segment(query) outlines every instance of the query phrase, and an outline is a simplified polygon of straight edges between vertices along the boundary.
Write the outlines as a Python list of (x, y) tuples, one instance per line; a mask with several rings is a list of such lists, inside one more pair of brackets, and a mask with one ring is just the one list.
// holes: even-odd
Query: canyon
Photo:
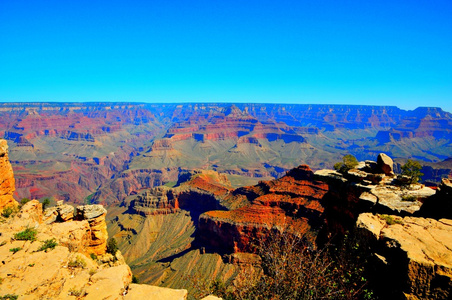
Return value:
[(15, 199), (48, 197), (55, 200), (62, 199), (75, 204), (89, 203), (118, 204), (127, 196), (143, 189), (176, 182), (180, 173), (196, 169), (209, 169), (228, 174), (232, 184), (236, 187), (283, 176), (285, 172), (301, 164), (309, 164), (314, 170), (329, 168), (345, 154), (351, 153), (361, 160), (371, 159), (383, 151), (397, 161), (412, 158), (425, 163), (424, 180), (438, 183), (452, 170), (447, 162), (450, 157), (452, 115), (437, 108), (423, 108), (407, 111), (391, 106), (315, 105), (235, 103), (163, 104), (129, 103), (0, 103), (0, 135), (9, 141), (11, 163), (16, 175)]
[[(380, 297), (395, 299), (430, 299), (447, 298), (452, 291), (451, 279), (450, 220), (450, 210), (452, 185), (449, 179), (443, 179), (441, 184), (436, 190), (421, 184), (405, 185), (403, 176), (394, 174), (392, 158), (381, 153), (376, 161), (360, 162), (356, 168), (343, 173), (326, 169), (312, 171), (308, 165), (301, 165), (289, 171), (281, 178), (269, 181), (262, 181), (255, 185), (233, 189), (222, 174), (202, 170), (185, 175), (174, 187), (155, 187), (127, 197), (123, 204), (124, 209), (109, 221), (111, 233), (117, 238), (126, 258), (140, 278), (149, 283), (170, 287), (183, 287), (190, 290), (191, 282), (185, 278), (197, 277), (201, 280), (220, 280), (234, 283), (244, 269), (258, 272), (259, 258), (254, 254), (265, 238), (275, 230), (285, 229), (287, 233), (300, 236), (314, 248), (331, 243), (341, 244), (348, 234), (358, 239), (370, 270), (369, 281)], [(394, 276), (385, 276), (388, 272)]]
[[(45, 213), (45, 218), (70, 221), (79, 218), (94, 226), (91, 231), (91, 253), (102, 253), (104, 245), (96, 237), (108, 236), (98, 221), (84, 219), (82, 208), (71, 217), (67, 204), (103, 204), (109, 211), (104, 217), (109, 237), (115, 238), (131, 270), (143, 283), (186, 290), (196, 294), (193, 280), (204, 282), (218, 281), (236, 285), (244, 269), (255, 274), (261, 272), (256, 245), (279, 228), (300, 237), (315, 250), (329, 243), (340, 243), (347, 234), (361, 239), (365, 255), (378, 275), (368, 277), (370, 283), (383, 297), (402, 298), (446, 298), (451, 292), (448, 235), (451, 217), (444, 208), (450, 207), (450, 164), (452, 115), (437, 108), (420, 108), (408, 112), (394, 107), (321, 105), (220, 104), (147, 104), (101, 103), (29, 104), (2, 104), (0, 130), (8, 141), (10, 152), (5, 154), (15, 172), (16, 191), (8, 187), (14, 186), (14, 177), (3, 181), (10, 207), (18, 205), (13, 198), (49, 199), (52, 204), (61, 203)], [(399, 175), (402, 166), (408, 158), (420, 160), (424, 175), (421, 184), (407, 185)], [(430, 253), (430, 242), (416, 244), (426, 257), (412, 251), (404, 240), (415, 241), (436, 233), (442, 253)], [(360, 162), (356, 168), (341, 173), (330, 169), (344, 154), (354, 154)], [(403, 280), (391, 281), (383, 276), (386, 271), (397, 275)], [(384, 286), (395, 282), (392, 292), (386, 295)], [(10, 171), (8, 164), (0, 164), (3, 169)], [(426, 229), (412, 232), (418, 225)]]

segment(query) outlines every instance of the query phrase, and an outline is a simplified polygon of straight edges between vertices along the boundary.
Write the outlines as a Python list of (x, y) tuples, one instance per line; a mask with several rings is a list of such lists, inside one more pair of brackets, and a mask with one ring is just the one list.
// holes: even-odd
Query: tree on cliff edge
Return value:
[(420, 171), (422, 167), (420, 163), (416, 161), (409, 159), (408, 159), (406, 163), (401, 167), (402, 171), (402, 175), (406, 175), (406, 176), (410, 177), (410, 183), (413, 184), (418, 182), (419, 180), (424, 174)]

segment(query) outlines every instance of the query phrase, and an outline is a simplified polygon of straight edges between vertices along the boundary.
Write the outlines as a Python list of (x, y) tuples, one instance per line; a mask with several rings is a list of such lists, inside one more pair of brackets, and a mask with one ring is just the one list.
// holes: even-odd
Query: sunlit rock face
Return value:
[(8, 153), (8, 146), (6, 140), (0, 139), (0, 212), (7, 207), (16, 207), (18, 203), (14, 200), (13, 196), (15, 189), (15, 181), (12, 167), (9, 160)]

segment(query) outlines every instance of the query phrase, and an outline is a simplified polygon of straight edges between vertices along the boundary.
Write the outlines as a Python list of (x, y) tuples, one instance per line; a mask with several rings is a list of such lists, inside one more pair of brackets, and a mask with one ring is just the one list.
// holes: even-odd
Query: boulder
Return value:
[(375, 278), (377, 285), (377, 290), (382, 291), (386, 299), (404, 298), (411, 299), (450, 299), (452, 295), (452, 220), (446, 219), (437, 220), (424, 218), (407, 217), (403, 218), (389, 215), (381, 216), (366, 213), (360, 215), (357, 222), (358, 233), (362, 239), (367, 240), (371, 237), (374, 246), (371, 248), (381, 265), (374, 265), (376, 269)]
[(107, 213), (106, 209), (101, 205), (85, 205), (83, 206), (78, 206), (76, 210), (76, 218), (79, 219), (90, 220), (98, 217), (102, 215)]
[(387, 155), (383, 153), (380, 153), (377, 158), (377, 169), (386, 175), (394, 175), (393, 168), (393, 160)]

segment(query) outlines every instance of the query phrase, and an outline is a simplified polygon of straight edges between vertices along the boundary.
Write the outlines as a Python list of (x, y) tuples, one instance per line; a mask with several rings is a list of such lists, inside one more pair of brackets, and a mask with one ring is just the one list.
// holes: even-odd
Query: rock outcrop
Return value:
[(9, 160), (8, 153), (8, 146), (6, 140), (0, 139), (0, 212), (7, 207), (11, 207), (15, 208), (18, 204), (13, 197), (15, 189), (15, 181), (12, 167)]
[(101, 255), (105, 253), (107, 244), (108, 235), (107, 230), (107, 226), (105, 220), (106, 215), (107, 211), (102, 205), (87, 205), (83, 206), (78, 206), (77, 208), (76, 219), (81, 220), (87, 220), (90, 227), (90, 235), (89, 251), (97, 255)]
[[(137, 285), (131, 285), (132, 279), (132, 272), (118, 251), (115, 256), (105, 253), (105, 247), (100, 246), (99, 239), (104, 246), (106, 239), (105, 222), (105, 210), (100, 206), (84, 206), (77, 209), (78, 213), (76, 219), (83, 215), (84, 220), (73, 220), (56, 222), (49, 224), (43, 223), (42, 206), (38, 201), (32, 200), (25, 204), (17, 215), (3, 220), (0, 224), (0, 257), (2, 257), (0, 295), (12, 294), (29, 299), (140, 299), (151, 299), (153, 295), (159, 295), (161, 299), (186, 299), (187, 291)], [(25, 236), (20, 233), (25, 231), (29, 234)], [(136, 289), (129, 294), (129, 288)]]
[(314, 232), (318, 231), (323, 224), (324, 218), (323, 214), (324, 208), (320, 201), (329, 189), (325, 183), (313, 180), (313, 173), (308, 166), (304, 165), (292, 170), (285, 176), (277, 180), (262, 182), (255, 186), (237, 189), (232, 193), (238, 198), (245, 196), (251, 204), (228, 211), (209, 211), (200, 216), (198, 228), (200, 240), (206, 245), (228, 252), (253, 252), (253, 242), (268, 235), (275, 226), (284, 227), (300, 234), (312, 237)]
[(452, 295), (452, 220), (448, 219), (435, 220), (423, 218), (373, 215), (368, 212), (360, 215), (357, 221), (358, 234), (372, 245), (375, 261), (372, 267), (375, 268), (374, 279), (378, 284), (378, 289), (388, 299), (404, 298), (409, 299), (449, 299)]
[[(157, 287), (148, 288), (142, 285), (133, 285), (134, 292), (128, 293), (132, 280), (132, 272), (119, 251), (115, 253), (106, 253), (106, 242), (108, 238), (105, 220), (106, 210), (100, 205), (78, 206), (74, 217), (74, 208), (59, 201), (56, 208), (48, 208), (43, 215), (42, 204), (35, 200), (31, 200), (23, 205), (19, 211), (8, 215), (0, 215), (0, 255), (1, 259), (0, 278), (0, 296), (17, 296), (24, 299), (149, 299), (157, 295), (159, 299), (187, 299), (187, 290), (173, 290)], [(10, 190), (9, 185), (2, 185), (0, 191), (4, 196)]]

